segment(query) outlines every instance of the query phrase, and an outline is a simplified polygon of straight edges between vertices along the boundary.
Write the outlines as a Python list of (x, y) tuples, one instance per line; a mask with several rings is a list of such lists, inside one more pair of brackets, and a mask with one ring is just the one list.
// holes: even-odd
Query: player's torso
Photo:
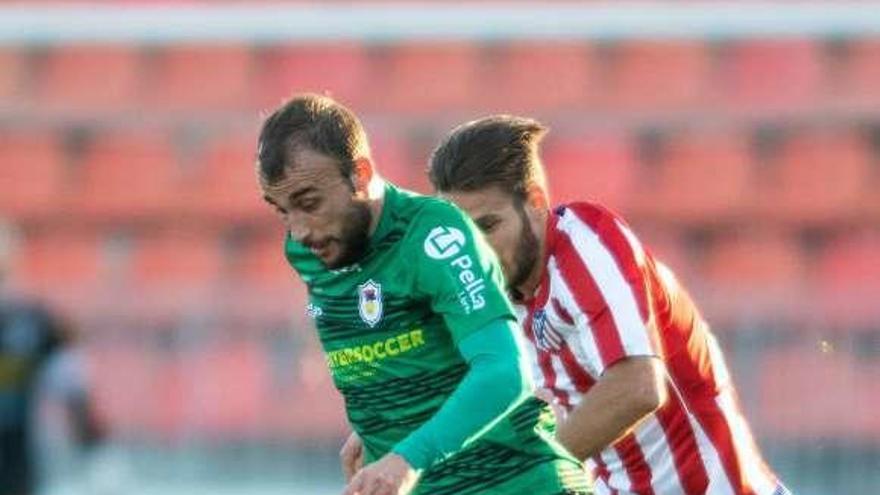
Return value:
[[(750, 438), (747, 426), (732, 403), (727, 411), (719, 407), (719, 402), (732, 401), (735, 395), (719, 346), (689, 296), (679, 285), (670, 271), (648, 255), (643, 269), (649, 295), (650, 311), (658, 329), (659, 348), (669, 373), (666, 386), (669, 400), (631, 432), (588, 462), (598, 486), (621, 493), (689, 494), (756, 493), (738, 487), (735, 480), (748, 466), (738, 464), (735, 451), (747, 451), (754, 461), (748, 478), (768, 487), (772, 476), (766, 469)], [(537, 386), (551, 389), (558, 400), (568, 409), (576, 407), (600, 378), (602, 372), (593, 365), (599, 352), (590, 307), (579, 307), (559, 265), (551, 256), (545, 280), (536, 298), (529, 307), (519, 307), (519, 317), (528, 341), (527, 345)], [(720, 435), (717, 430), (743, 430), (742, 435)]]

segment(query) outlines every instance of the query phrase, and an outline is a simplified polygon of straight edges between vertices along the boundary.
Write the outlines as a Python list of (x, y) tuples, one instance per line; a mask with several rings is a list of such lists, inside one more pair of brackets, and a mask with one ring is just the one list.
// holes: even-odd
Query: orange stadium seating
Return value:
[(716, 83), (724, 86), (725, 97), (721, 100), (734, 108), (750, 111), (772, 109), (801, 108), (805, 106), (817, 104), (823, 85), (822, 61), (818, 43), (812, 40), (790, 40), (754, 41), (750, 40), (738, 43), (731, 47), (727, 59), (727, 63), (722, 70)]
[(246, 108), (250, 103), (252, 96), (250, 90), (254, 67), (251, 47), (235, 45), (215, 46), (177, 46), (165, 49), (156, 54), (154, 58), (147, 101), (175, 111), (198, 110), (208, 112)]
[(216, 283), (223, 264), (223, 258), (217, 238), (189, 229), (183, 229), (167, 232), (155, 232), (136, 240), (132, 255), (133, 282), (141, 287), (176, 291), (197, 288), (207, 288)]
[(251, 133), (221, 133), (213, 136), (204, 144), (195, 166), (190, 170), (183, 187), (186, 200), (182, 206), (183, 210), (214, 221), (244, 220), (253, 218), (272, 219), (270, 209), (261, 201), (256, 172), (256, 156), (257, 136)]
[(98, 111), (136, 108), (139, 104), (143, 79), (139, 50), (135, 47), (119, 45), (105, 46), (88, 46), (75, 45), (54, 48), (49, 54), (45, 64), (44, 72), (39, 80), (38, 98), (42, 104), (56, 109), (94, 112)]
[(293, 93), (304, 92), (328, 93), (353, 108), (368, 109), (381, 108), (377, 103), (380, 93), (373, 90), (370, 83), (373, 71), (365, 45), (356, 43), (332, 43), (295, 46), (281, 46), (264, 49), (259, 54), (258, 101), (261, 108), (273, 108)]
[(12, 48), (4, 47), (0, 49), (0, 107), (14, 104), (20, 101), (25, 83), (28, 68), (26, 56), (23, 50)]
[(0, 173), (4, 186), (0, 199), (0, 216), (7, 215), (22, 219), (57, 212), (52, 210), (61, 204), (60, 198), (64, 191), (65, 179), (65, 159), (59, 138), (49, 130), (0, 130)]
[[(845, 346), (838, 346), (832, 341), (824, 347), (818, 341), (810, 346), (801, 346), (766, 353), (757, 366), (762, 370), (757, 408), (760, 423), (778, 439), (803, 437), (824, 438), (840, 438), (852, 440), (880, 439), (880, 415), (876, 414), (880, 389), (876, 377), (880, 370), (876, 362), (859, 362)], [(821, 397), (821, 407), (804, 407), (804, 397)], [(794, 370), (810, 370), (807, 374)]]
[(105, 263), (100, 242), (96, 236), (87, 232), (52, 231), (38, 232), (26, 236), (21, 253), (20, 263), (17, 270), (17, 275), (25, 287), (36, 290), (41, 294), (51, 294), (57, 292), (87, 291), (102, 283), (103, 268)]
[(706, 103), (711, 89), (712, 62), (706, 45), (701, 41), (682, 42), (629, 41), (615, 47), (606, 82), (610, 95), (607, 103), (613, 107), (626, 110), (649, 111), (656, 109), (691, 109)]
[(553, 202), (558, 203), (590, 199), (597, 200), (618, 211), (625, 210), (631, 197), (637, 170), (631, 142), (625, 134), (608, 132), (604, 133), (584, 132), (577, 134), (556, 135), (550, 134), (545, 145), (542, 158), (545, 163)]
[(778, 153), (771, 161), (767, 182), (763, 184), (760, 206), (765, 215), (774, 216), (799, 222), (820, 223), (849, 218), (859, 212), (859, 204), (865, 197), (864, 189), (871, 160), (868, 147), (861, 132), (838, 129), (819, 129), (797, 132), (786, 139)]
[(851, 44), (850, 51), (843, 76), (843, 84), (839, 95), (835, 95), (861, 105), (880, 104), (880, 39), (874, 38), (873, 39), (857, 40)]
[(658, 160), (658, 175), (649, 192), (640, 201), (639, 211), (646, 215), (674, 220), (686, 223), (693, 223), (741, 220), (754, 200), (752, 194), (752, 165), (748, 138), (737, 129), (684, 130), (668, 137)]
[(876, 302), (876, 295), (880, 293), (880, 235), (870, 231), (863, 234), (853, 234), (830, 242), (825, 248), (818, 259), (815, 284), (817, 291), (817, 299), (825, 314), (832, 320), (844, 326), (860, 326), (876, 324), (880, 315)]
[(801, 286), (805, 276), (805, 261), (797, 246), (782, 233), (750, 233), (746, 232), (720, 239), (712, 246), (703, 262), (700, 278), (705, 289), (704, 297), (719, 310), (719, 317), (749, 320), (762, 320), (779, 315), (785, 315), (800, 310), (799, 299), (806, 296)]
[(480, 50), (476, 44), (463, 43), (425, 44), (410, 44), (389, 46), (382, 56), (378, 68), (380, 75), (373, 81), (382, 88), (383, 102), (383, 109), (395, 112), (433, 112), (465, 108), (471, 103), (476, 103), (474, 97), (481, 82), (477, 79), (480, 62)]
[(498, 49), (496, 60), (485, 65), (482, 73), (486, 74), (479, 86), (481, 105), (486, 105), (494, 111), (510, 113), (519, 112), (540, 112), (566, 110), (581, 108), (595, 97), (598, 87), (596, 79), (598, 75), (594, 51), (589, 44), (574, 42), (513, 42)]

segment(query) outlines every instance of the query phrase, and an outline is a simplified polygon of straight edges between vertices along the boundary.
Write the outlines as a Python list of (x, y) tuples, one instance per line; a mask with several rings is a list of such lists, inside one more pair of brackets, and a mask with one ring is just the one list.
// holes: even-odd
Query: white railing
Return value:
[(644, 38), (729, 38), (880, 35), (880, 2), (844, 2), (832, 0), (804, 2), (728, 1), (714, 2), (625, 2), (580, 4), (572, 2), (496, 3), (384, 3), (352, 5), (311, 3), (295, 4), (238, 4), (160, 5), (140, 4), (116, 5), (98, 4), (0, 5), (0, 44), (44, 44), (110, 42), (133, 42), (151, 44), (239, 41), (266, 43), (353, 39), (371, 42), (406, 40), (584, 39), (601, 40)]

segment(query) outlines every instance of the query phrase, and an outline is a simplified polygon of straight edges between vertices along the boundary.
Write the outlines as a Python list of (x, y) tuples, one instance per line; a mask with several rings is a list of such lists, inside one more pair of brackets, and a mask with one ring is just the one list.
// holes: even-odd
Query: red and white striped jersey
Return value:
[(608, 367), (629, 356), (657, 356), (664, 361), (667, 372), (668, 400), (633, 430), (587, 462), (595, 477), (597, 494), (637, 494), (642, 495), (701, 494), (770, 495), (786, 492), (765, 464), (737, 404), (737, 397), (717, 342), (692, 301), (667, 268), (654, 260), (620, 218), (595, 203), (576, 203), (558, 208), (547, 222), (546, 271), (533, 299), (524, 302), (522, 325), (528, 337), (536, 384), (553, 392), (561, 405), (569, 410), (576, 406)]

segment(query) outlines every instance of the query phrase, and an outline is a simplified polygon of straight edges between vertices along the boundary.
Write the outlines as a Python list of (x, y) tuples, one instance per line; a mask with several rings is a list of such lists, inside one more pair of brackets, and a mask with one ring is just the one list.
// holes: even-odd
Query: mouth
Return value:
[(335, 241), (331, 239), (317, 243), (309, 244), (309, 249), (311, 250), (312, 254), (321, 259), (325, 259), (329, 256), (332, 246)]

